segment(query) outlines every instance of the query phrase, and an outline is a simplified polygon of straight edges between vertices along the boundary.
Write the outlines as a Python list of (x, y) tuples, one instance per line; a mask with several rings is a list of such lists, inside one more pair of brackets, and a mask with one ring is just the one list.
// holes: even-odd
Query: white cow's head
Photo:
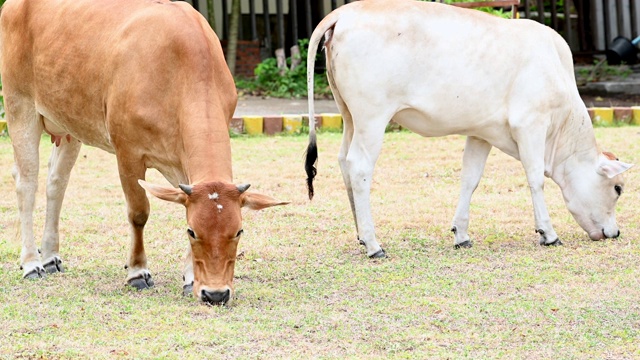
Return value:
[(612, 153), (605, 152), (600, 154), (597, 163), (593, 165), (593, 169), (587, 169), (587, 171), (576, 171), (568, 177), (568, 180), (562, 188), (563, 196), (568, 209), (578, 223), (589, 235), (592, 240), (599, 240), (618, 237), (620, 233), (616, 223), (615, 212), (616, 202), (624, 190), (624, 181), (621, 174), (634, 165), (619, 161)]

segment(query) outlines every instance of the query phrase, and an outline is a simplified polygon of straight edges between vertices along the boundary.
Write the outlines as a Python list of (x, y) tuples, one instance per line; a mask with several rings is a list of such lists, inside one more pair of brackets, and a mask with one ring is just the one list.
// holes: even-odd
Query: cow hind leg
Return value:
[[(348, 181), (352, 191), (352, 201), (359, 239), (364, 243), (368, 256), (372, 258), (386, 257), (386, 253), (380, 246), (376, 239), (374, 224), (370, 203), (370, 194), (373, 171), (382, 146), (385, 127), (391, 117), (382, 115), (358, 117), (354, 115), (354, 134), (346, 156), (346, 160), (343, 169), (344, 178)], [(358, 118), (363, 123), (360, 123), (361, 129), (358, 128)]]
[(125, 196), (127, 207), (128, 220), (130, 225), (130, 245), (127, 263), (125, 267), (128, 272), (126, 280), (129, 285), (139, 290), (152, 287), (154, 283), (147, 267), (147, 261), (144, 246), (143, 232), (150, 212), (149, 202), (145, 191), (137, 182), (138, 179), (144, 179), (146, 169), (142, 161), (127, 158), (126, 154), (117, 153), (118, 166), (121, 183)]
[[(341, 145), (338, 156), (338, 160), (349, 201), (356, 228), (356, 232), (358, 235), (358, 225), (351, 182), (347, 166), (347, 157), (353, 136), (354, 132), (353, 122), (351, 114), (346, 106), (335, 90), (334, 93), (338, 107), (343, 118), (343, 136)], [(357, 236), (360, 245), (365, 245), (364, 241)]]
[(54, 146), (49, 162), (49, 171), (46, 190), (47, 200), (47, 205), (45, 225), (42, 244), (42, 250), (43, 266), (47, 273), (63, 272), (62, 263), (59, 253), (59, 227), (60, 213), (71, 170), (73, 168), (81, 147), (81, 143), (74, 139), (69, 140), (71, 141), (62, 140), (59, 146)]
[(33, 100), (23, 97), (10, 94), (8, 90), (5, 97), (6, 113), (8, 124), (8, 131), (11, 138), (14, 151), (15, 166), (13, 172), (13, 176), (15, 180), (19, 215), (19, 232), (22, 244), (21, 255), (21, 268), (23, 272), (23, 277), (32, 279), (45, 277), (45, 271), (42, 265), (39, 253), (34, 241), (33, 222), (33, 216), (39, 166), (39, 145), (43, 127), (42, 121), (38, 121), (38, 117)]
[(468, 234), (470, 203), (472, 195), (479, 183), (483, 173), (487, 157), (492, 147), (489, 143), (481, 139), (469, 136), (466, 141), (463, 158), (463, 163), (461, 177), (461, 189), (460, 196), (453, 220), (452, 231), (455, 237), (454, 244), (454, 248), (469, 248), (473, 245)]

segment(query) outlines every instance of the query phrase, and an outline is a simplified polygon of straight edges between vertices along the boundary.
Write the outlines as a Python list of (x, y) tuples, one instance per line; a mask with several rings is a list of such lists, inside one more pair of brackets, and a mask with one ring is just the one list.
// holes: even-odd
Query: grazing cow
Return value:
[[(58, 228), (61, 205), (71, 169), (83, 143), (115, 154), (122, 187), (125, 195), (131, 232), (127, 284), (139, 289), (153, 286), (143, 245), (143, 230), (149, 214), (149, 203), (144, 189), (161, 199), (182, 204), (186, 209), (190, 245), (185, 262), (184, 290), (207, 303), (226, 303), (233, 295), (232, 285), (237, 245), (242, 233), (241, 207), (260, 209), (284, 203), (267, 196), (246, 191), (249, 185), (233, 185), (228, 125), (237, 101), (234, 82), (224, 60), (219, 40), (202, 16), (186, 3), (159, 0), (8, 0), (2, 9), (0, 20), (2, 61), (1, 68), (9, 133), (14, 147), (15, 171), (22, 245), (21, 264), (25, 278), (41, 278), (47, 273), (62, 272)], [(34, 241), (33, 214), (38, 172), (38, 149), (43, 129), (55, 143), (49, 164), (46, 219), (40, 256)], [(143, 181), (147, 167), (158, 169), (174, 187), (157, 186)]]
[[(598, 150), (589, 116), (576, 88), (570, 49), (561, 37), (550, 28), (529, 20), (506, 20), (483, 13), (442, 4), (409, 0), (365, 0), (346, 5), (332, 12), (320, 22), (310, 38), (308, 63), (309, 113), (313, 114), (313, 69), (318, 44), (324, 35), (328, 80), (344, 122), (344, 134), (339, 159), (359, 238), (370, 257), (384, 257), (385, 253), (376, 240), (369, 199), (374, 165), (381, 149), (385, 128), (390, 119), (423, 136), (467, 135), (463, 159), (461, 194), (453, 221), (454, 247), (471, 247), (468, 231), (470, 199), (481, 178), (486, 160), (492, 146), (521, 161), (525, 170), (532, 197), (536, 230), (543, 245), (561, 245), (552, 225), (543, 196), (544, 176), (550, 177), (560, 186), (568, 209), (581, 227), (595, 240), (620, 236), (614, 213), (616, 202), (623, 190), (623, 180), (620, 174), (632, 166)], [(310, 198), (312, 198), (317, 156), (315, 126), (310, 115), (310, 141), (305, 165)]]

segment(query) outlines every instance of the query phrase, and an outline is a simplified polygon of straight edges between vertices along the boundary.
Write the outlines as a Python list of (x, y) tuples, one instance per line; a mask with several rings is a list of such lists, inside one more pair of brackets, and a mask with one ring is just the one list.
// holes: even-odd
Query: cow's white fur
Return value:
[[(531, 191), (536, 228), (541, 237), (540, 244), (553, 244), (559, 239), (552, 226), (543, 195), (544, 176), (550, 177), (560, 186), (568, 208), (581, 227), (595, 240), (619, 235), (615, 219), (616, 185), (623, 186), (622, 173), (633, 165), (606, 158), (597, 148), (589, 115), (578, 93), (574, 77), (571, 52), (564, 40), (550, 28), (528, 20), (505, 20), (479, 12), (436, 3), (404, 1), (365, 0), (344, 6), (329, 14), (316, 28), (310, 40), (308, 63), (310, 138), (309, 154), (316, 153), (313, 98), (313, 74), (316, 49), (324, 35), (329, 83), (344, 121), (344, 133), (339, 160), (360, 239), (366, 246), (368, 256), (385, 255), (375, 237), (369, 198), (373, 168), (380, 151), (386, 125), (390, 119), (424, 136), (467, 135), (463, 161), (461, 194), (453, 221), (456, 245), (470, 245), (468, 236), (469, 208), (471, 197), (480, 180), (489, 151), (494, 146), (522, 162)], [(307, 168), (316, 162), (314, 156), (308, 156)]]

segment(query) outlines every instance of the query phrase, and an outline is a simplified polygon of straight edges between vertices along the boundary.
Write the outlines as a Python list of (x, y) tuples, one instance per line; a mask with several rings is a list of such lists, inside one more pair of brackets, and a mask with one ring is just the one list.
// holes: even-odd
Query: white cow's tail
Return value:
[(309, 43), (307, 59), (307, 75), (308, 97), (309, 123), (309, 144), (306, 152), (305, 169), (307, 176), (307, 183), (309, 199), (312, 199), (314, 195), (313, 181), (316, 175), (317, 171), (315, 166), (318, 158), (318, 153), (316, 141), (316, 128), (314, 112), (314, 76), (315, 60), (319, 43), (325, 33), (333, 28), (338, 20), (338, 12), (334, 11), (325, 17), (315, 29), (312, 34)]

